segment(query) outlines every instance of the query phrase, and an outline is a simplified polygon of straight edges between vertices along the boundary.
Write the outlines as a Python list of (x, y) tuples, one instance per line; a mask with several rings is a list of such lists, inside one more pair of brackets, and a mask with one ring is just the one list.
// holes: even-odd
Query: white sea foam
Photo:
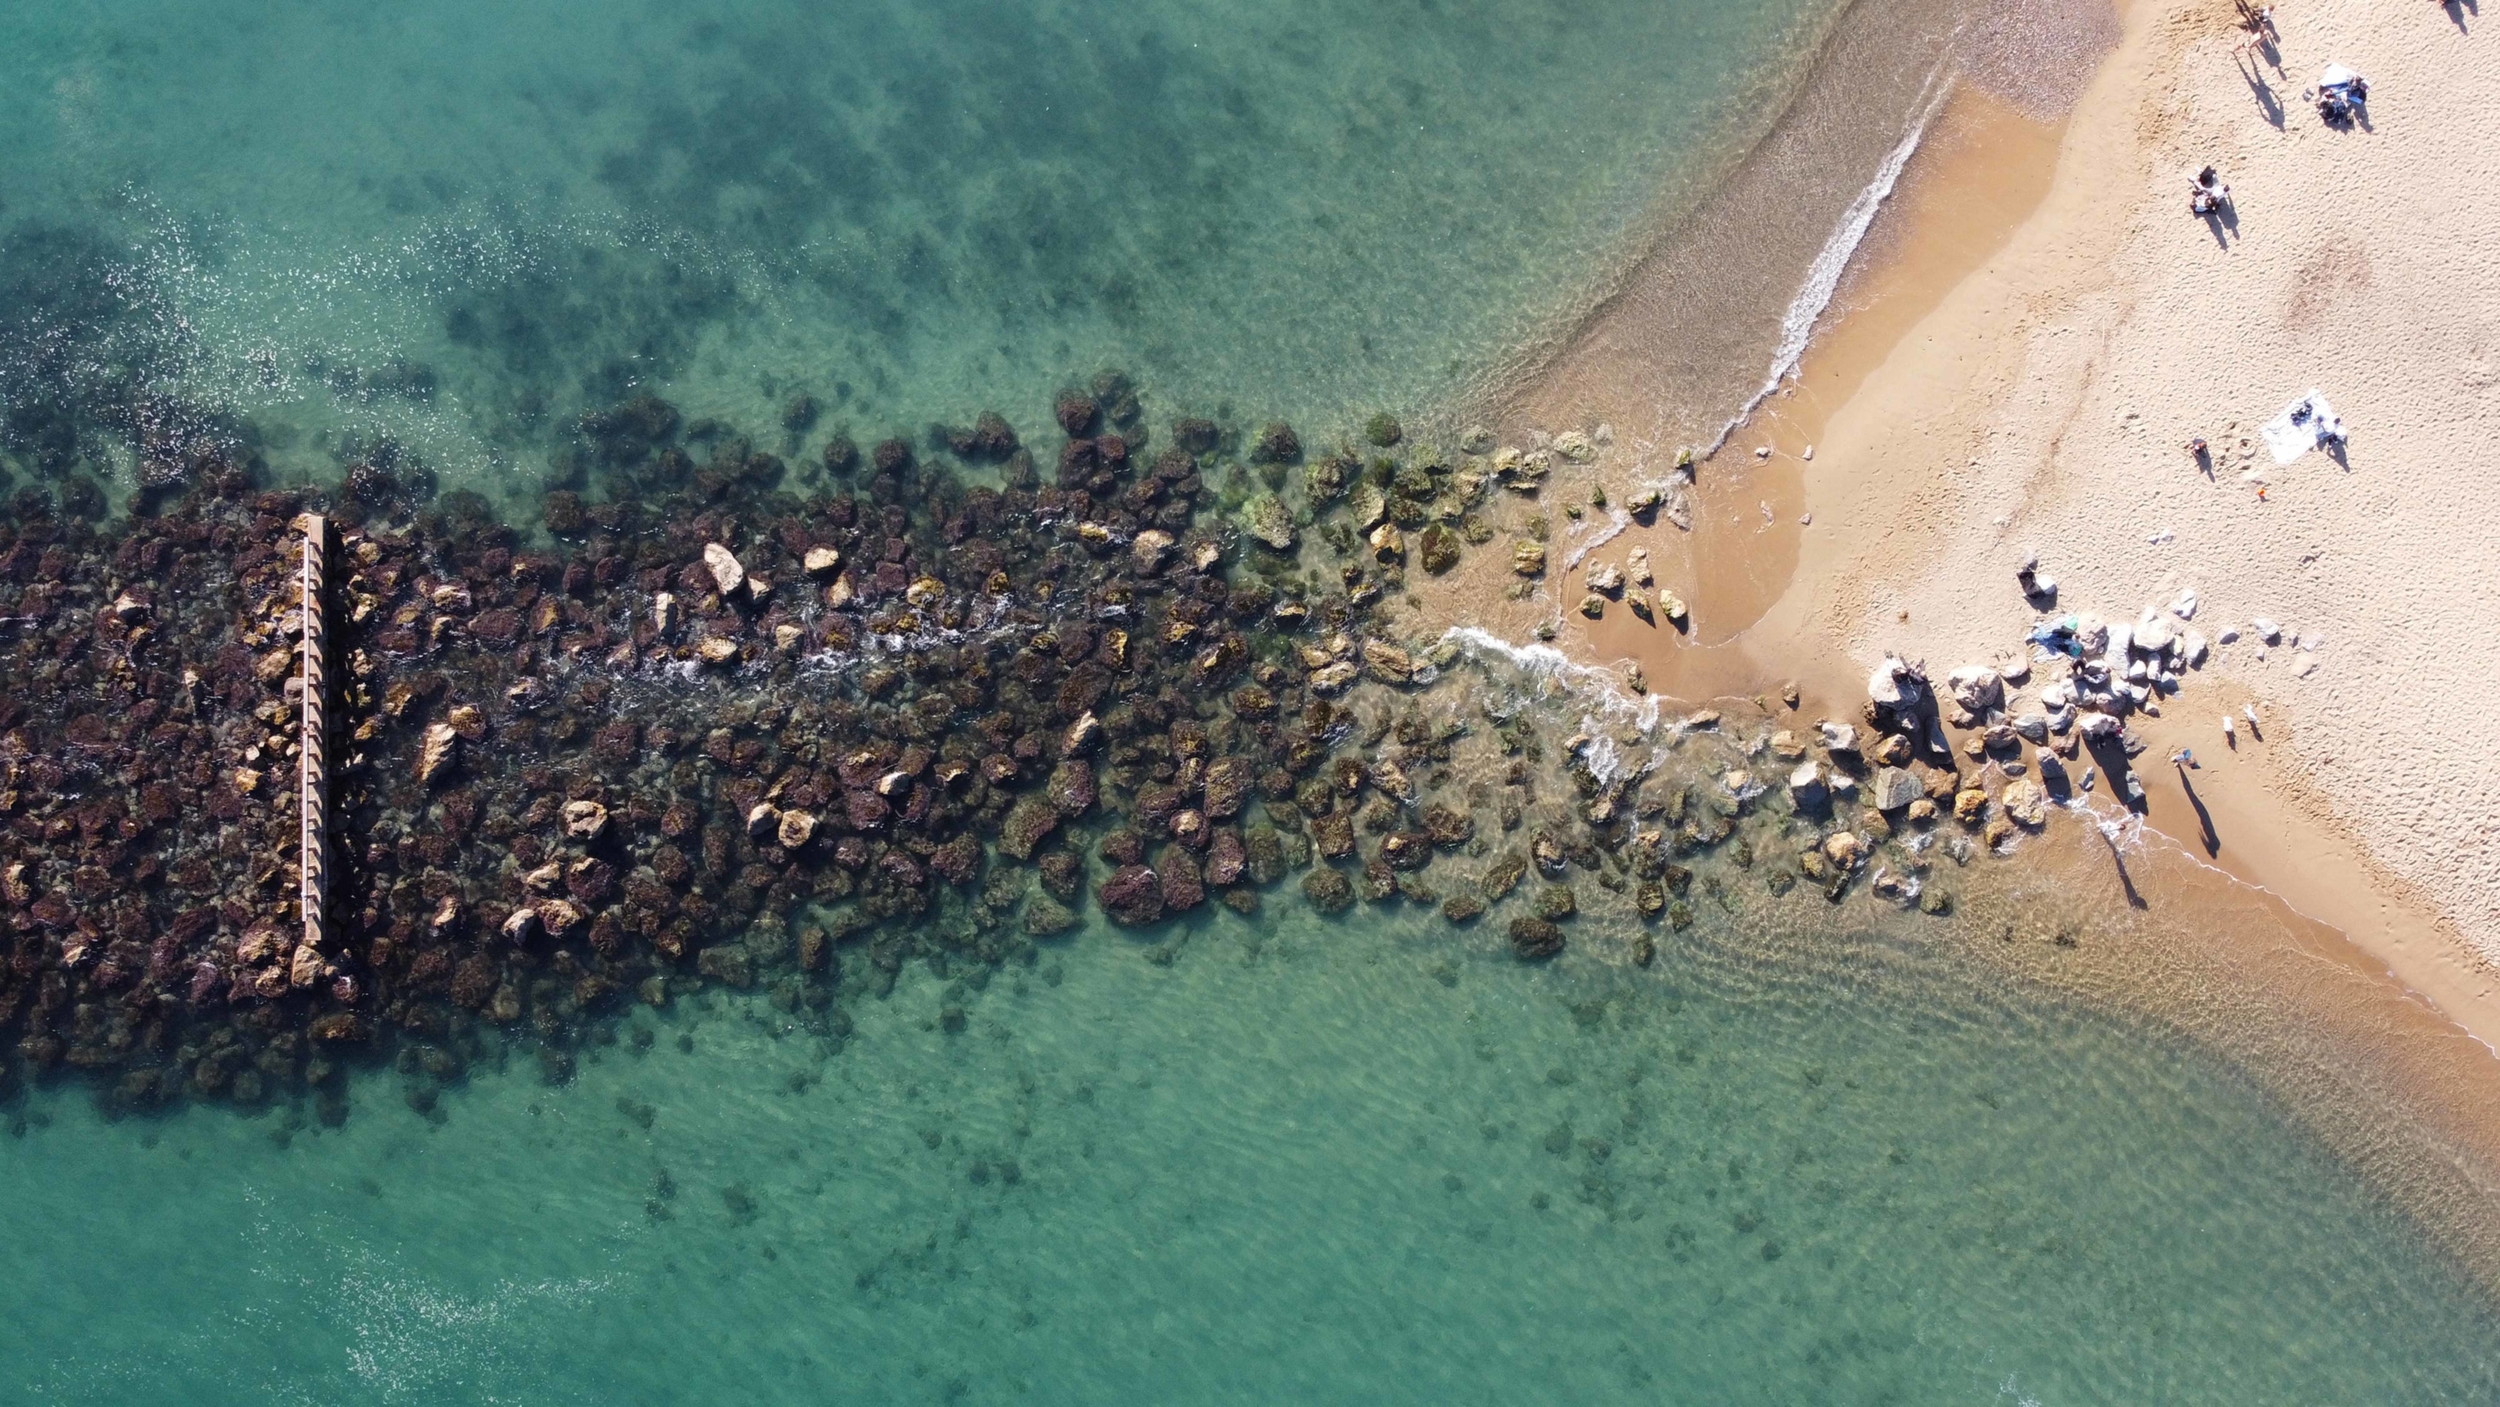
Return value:
[(1929, 76), (1918, 110), (1907, 131), (1886, 157), (1871, 180), (1852, 201), (1811, 265), (1782, 319), (1782, 335), (1763, 385), (1725, 425), (1703, 454), (1715, 453), (1797, 369), (1815, 328), (1834, 295), (1849, 264), (1950, 91), (1952, 83), (1941, 68)]
[(1620, 509), (1612, 509), (1603, 524), (1586, 524), (1574, 530), (1592, 533), (1589, 539), (1572, 547), (1565, 556), (1563, 568), (1566, 573), (1577, 567), (1589, 552), (1622, 534), (1630, 525), (1631, 519), (1628, 513)]
[(1593, 734), (1580, 760), (1603, 785), (1649, 770), (1650, 759), (1629, 757), (1605, 728), (1628, 724), (1646, 736), (1657, 728), (1661, 709), (1655, 697), (1630, 694), (1610, 670), (1571, 661), (1561, 650), (1545, 644), (1515, 644), (1478, 627), (1462, 626), (1445, 630), (1441, 641), (1457, 646), (1464, 657), (1477, 663), (1503, 666), (1522, 676), (1523, 685), (1540, 697), (1567, 696), (1582, 707), (1581, 725)]

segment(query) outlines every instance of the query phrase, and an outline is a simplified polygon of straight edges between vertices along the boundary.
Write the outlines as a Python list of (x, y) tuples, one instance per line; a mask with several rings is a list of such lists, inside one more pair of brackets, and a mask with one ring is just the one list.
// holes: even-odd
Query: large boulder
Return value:
[(1050, 806), (1061, 818), (1074, 819), (1091, 810), (1098, 798), (1097, 783), (1091, 763), (1081, 758), (1069, 758), (1056, 764), (1044, 788)]
[(1458, 534), (1446, 525), (1436, 523), (1425, 528), (1420, 537), (1421, 566), (1427, 573), (1436, 575), (1445, 573), (1457, 565), (1460, 558), (1460, 546)]
[(1313, 907), (1325, 914), (1342, 913), (1354, 903), (1353, 883), (1342, 870), (1324, 865), (1313, 869), (1305, 875), (1302, 887), (1306, 897)]
[(1097, 897), (1107, 915), (1116, 923), (1133, 927), (1150, 925), (1162, 917), (1165, 905), (1164, 887), (1160, 877), (1145, 865), (1133, 863), (1119, 866), (1100, 886)]
[(1209, 844), (1203, 878), (1207, 884), (1219, 887), (1228, 886), (1239, 881), (1248, 867), (1247, 849), (1238, 834), (1228, 828), (1216, 830)]
[(998, 845), (1003, 853), (1016, 860), (1028, 860), (1042, 841), (1058, 827), (1061, 817), (1060, 811), (1042, 798), (1027, 796), (1018, 799), (1010, 810), (1002, 827)]
[(1205, 901), (1204, 883), (1197, 863), (1184, 849), (1169, 846), (1157, 856), (1156, 873), (1161, 882), (1163, 908), (1167, 911), (1177, 913), (1193, 909)]
[(1982, 713), (2001, 704), (2004, 699), (2003, 680), (1997, 670), (1987, 666), (1973, 665), (1954, 669), (1946, 678), (1946, 690), (1958, 705), (1972, 713)]
[(2045, 825), (2049, 800), (2046, 790), (2040, 783), (2028, 777), (2010, 780), (2001, 791), (1998, 800), (2005, 813), (2017, 823), (2029, 829), (2037, 829)]
[(1365, 640), (1361, 651), (1365, 669), (1382, 682), (1392, 684), (1405, 684), (1411, 681), (1416, 668), (1415, 660), (1407, 651), (1383, 641)]
[(1430, 862), (1433, 852), (1433, 839), (1428, 833), (1421, 831), (1395, 831), (1383, 838), (1379, 853), (1380, 860), (1394, 870), (1414, 870), (1423, 868)]
[(1915, 776), (1906, 770), (1898, 767), (1886, 766), (1876, 770), (1871, 789), (1871, 803), (1878, 811), (1889, 812), (1905, 807), (1923, 795), (1923, 787)]
[(1823, 780), (1819, 764), (1810, 760), (1800, 763), (1789, 775), (1787, 783), (1794, 804), (1801, 809), (1818, 808), (1828, 800), (1828, 792)]
[(1220, 820), (1229, 818), (1239, 813), (1255, 782), (1253, 765), (1248, 758), (1225, 756), (1208, 767), (1203, 786), (1203, 813), (1210, 819)]
[(1922, 681), (1914, 669), (1897, 656), (1886, 656), (1870, 675), (1868, 687), (1870, 700), (1881, 707), (1895, 709), (1907, 707), (1916, 703), (1923, 693)]
[(1522, 961), (1535, 961), (1549, 958), (1560, 952), (1564, 944), (1564, 935), (1559, 926), (1551, 921), (1523, 915), (1510, 920), (1508, 934), (1516, 957)]
[(1257, 540), (1278, 551), (1291, 550), (1297, 542), (1297, 533), (1290, 510), (1276, 494), (1262, 493), (1250, 498), (1241, 511), (1242, 526)]
[(1047, 894), (1037, 894), (1028, 899), (1024, 913), (1024, 926), (1027, 933), (1036, 937), (1051, 937), (1071, 931), (1078, 925), (1077, 915), (1064, 905)]

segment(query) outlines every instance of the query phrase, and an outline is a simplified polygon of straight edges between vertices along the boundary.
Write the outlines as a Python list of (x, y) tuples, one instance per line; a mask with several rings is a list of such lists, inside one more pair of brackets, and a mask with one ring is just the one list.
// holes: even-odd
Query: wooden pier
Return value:
[(318, 955), (326, 952), (327, 837), (326, 832), (326, 626), (324, 604), (324, 574), (328, 535), (325, 516), (309, 513), (304, 520), (301, 595), (302, 630), (299, 803), (300, 827), (300, 896), (303, 947)]

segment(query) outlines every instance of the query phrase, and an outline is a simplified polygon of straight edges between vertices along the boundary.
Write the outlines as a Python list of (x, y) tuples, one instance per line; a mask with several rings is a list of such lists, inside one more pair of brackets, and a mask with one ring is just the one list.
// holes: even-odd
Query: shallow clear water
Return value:
[[(1561, 964), (1523, 969), (1495, 937), (1398, 907), (1320, 921), (1285, 888), (1258, 921), (1202, 915), (1175, 945), (1091, 930), (975, 987), (912, 970), (889, 999), (845, 997), (858, 1030), (838, 1048), (762, 1000), (720, 993), (637, 1012), (553, 1089), (524, 1045), (418, 1112), (392, 1070), (361, 1071), (343, 1127), (216, 1107), (107, 1123), (75, 1083), (0, 1104), (0, 1399), (38, 1401), (1060, 1401), (2401, 1402), (2500, 1398), (2493, 1308), (2442, 1255), (2231, 1069), (2176, 1040), (1958, 975), (1923, 949), (1949, 926), (1802, 891), (1745, 921), (1788, 936), (1733, 939), (1714, 912), (1638, 972), (1594, 961), (1626, 946), (1587, 915)], [(1633, 226), (1738, 138), (1830, 13), (1828, 0), (1721, 6), (925, 5), (341, 4), (243, 9), (161, 0), (0, 13), (0, 395), (16, 482), (80, 461), (113, 473), (130, 406), (161, 392), (246, 415), (280, 471), (321, 476), (384, 437), (415, 447), (453, 484), (528, 496), (580, 411), (644, 389), (767, 434), (796, 394), (823, 405), (780, 449), (1043, 405), (1062, 378), (1125, 365), (1166, 413), (1284, 414), (1317, 426), (1377, 405), (1431, 408), (1587, 296)]]
[[(525, 1054), (445, 1097), (432, 1124), (370, 1076), (345, 1127), (272, 1138), (286, 1120), (198, 1110), (159, 1124), (97, 1124), (82, 1098), (38, 1100), (50, 1122), (0, 1141), (0, 1239), (13, 1253), (0, 1287), (0, 1382), (24, 1401), (1073, 1401), (2386, 1402), (2490, 1400), (2500, 1385), (2491, 1314), (2409, 1230), (2230, 1075), (2190, 1049), (2100, 1019), (1964, 986), (1903, 934), (1823, 938), (1775, 964), (1679, 941), (1650, 972), (1525, 968), (1413, 915), (1329, 923), (1282, 904), (1273, 920), (1202, 919), (1176, 951), (1093, 932), (973, 991), (911, 974), (837, 1053), (761, 1002), (708, 998), (635, 1018), (566, 1088), (544, 1088)], [(1784, 921), (1826, 927), (1822, 900), (1799, 893)]]
[[(0, 15), (0, 221), (15, 231), (0, 316), (110, 391), (124, 374), (256, 416), (278, 465), (331, 480), (340, 457), (389, 437), (420, 450), (450, 483), (534, 490), (573, 416), (646, 388), (770, 438), (792, 397), (814, 396), (823, 413), (788, 445), (803, 454), (845, 422), (865, 440), (994, 407), (1027, 416), (1067, 380), (1123, 366), (1172, 408), (1334, 419), (1382, 405), (1412, 410), (1488, 372), (1590, 292), (1640, 216), (1767, 119), (1832, 0), (1754, 0), (1744, 6), (1500, 3), (998, 4), (442, 0), (248, 7), (154, 0), (150, 4), (17, 6)], [(41, 382), (20, 350), (0, 393)]]

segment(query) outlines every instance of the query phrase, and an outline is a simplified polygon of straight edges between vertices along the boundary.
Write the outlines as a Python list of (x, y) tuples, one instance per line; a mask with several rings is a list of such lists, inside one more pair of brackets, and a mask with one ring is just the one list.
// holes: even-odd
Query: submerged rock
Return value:
[(1278, 551), (1290, 550), (1297, 544), (1298, 536), (1291, 513), (1282, 500), (1272, 493), (1263, 493), (1253, 497), (1243, 507), (1241, 520), (1244, 528), (1255, 539)]
[(1324, 865), (1313, 869), (1305, 875), (1302, 887), (1306, 898), (1320, 913), (1332, 915), (1341, 913), (1350, 908), (1354, 901), (1353, 884), (1342, 870)]
[(416, 770), (417, 781), (430, 785), (439, 780), (451, 767), (456, 757), (459, 740), (459, 734), (447, 723), (437, 723), (428, 726), (423, 733)]
[(1561, 928), (1551, 921), (1529, 916), (1521, 916), (1511, 919), (1507, 933), (1515, 955), (1520, 961), (1536, 961), (1550, 958), (1562, 951), (1565, 941)]
[(1142, 864), (1130, 863), (1119, 866), (1100, 886), (1096, 896), (1105, 912), (1113, 921), (1124, 926), (1137, 927), (1152, 924), (1163, 916), (1166, 901), (1163, 882), (1155, 872)]

